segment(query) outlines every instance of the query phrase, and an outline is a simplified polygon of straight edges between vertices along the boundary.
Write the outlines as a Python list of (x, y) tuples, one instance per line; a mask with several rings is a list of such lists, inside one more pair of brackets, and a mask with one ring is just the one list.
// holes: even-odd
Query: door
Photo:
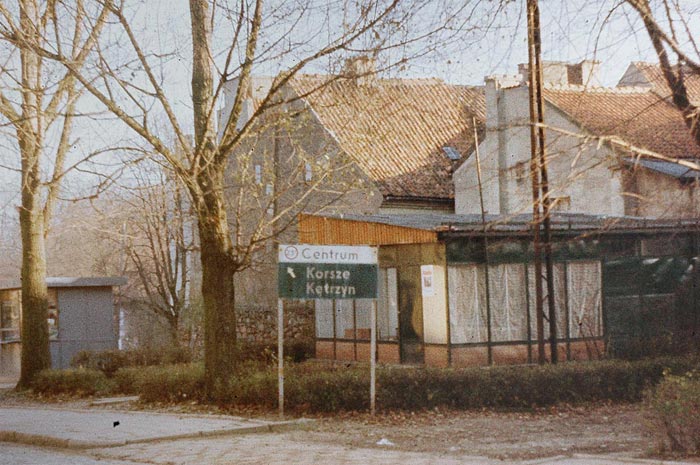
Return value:
[(399, 291), (399, 339), (401, 363), (414, 364), (424, 364), (423, 339), (423, 324), (422, 297), (420, 281), (420, 266), (408, 266), (398, 269)]

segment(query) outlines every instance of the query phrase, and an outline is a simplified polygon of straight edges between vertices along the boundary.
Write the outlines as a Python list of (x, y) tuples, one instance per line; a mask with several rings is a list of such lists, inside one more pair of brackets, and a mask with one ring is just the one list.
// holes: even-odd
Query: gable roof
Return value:
[[(648, 86), (653, 91), (663, 97), (671, 97), (671, 91), (664, 77), (659, 64), (644, 62), (634, 62), (629, 66), (638, 72), (634, 79), (634, 84)], [(684, 76), (685, 84), (691, 101), (696, 105), (700, 104), (700, 75), (688, 71)]]
[(367, 83), (359, 83), (352, 79), (325, 75), (298, 75), (289, 82), (295, 93), (307, 101), (324, 127), (334, 136), (340, 146), (375, 183), (385, 198), (408, 198), (454, 200), (454, 189), (451, 177), (457, 161), (451, 161), (441, 148), (449, 146), (459, 151), (464, 159), (473, 143), (472, 117), (476, 119), (478, 127), (482, 127), (485, 119), (485, 108), (483, 88), (447, 84), (437, 79), (372, 79)]
[(544, 93), (546, 100), (562, 111), (579, 124), (584, 129), (595, 136), (617, 136), (634, 146), (646, 149), (671, 158), (700, 158), (700, 149), (691, 136), (680, 112), (669, 102), (651, 89), (609, 88), (586, 89), (582, 88), (545, 88)]

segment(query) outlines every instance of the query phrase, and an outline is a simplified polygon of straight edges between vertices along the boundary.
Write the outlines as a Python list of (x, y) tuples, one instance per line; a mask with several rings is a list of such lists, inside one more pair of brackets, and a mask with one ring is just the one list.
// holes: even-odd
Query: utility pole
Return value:
[(540, 209), (540, 175), (538, 155), (538, 132), (535, 124), (538, 119), (538, 114), (534, 84), (537, 79), (537, 75), (535, 67), (534, 26), (534, 17), (537, 11), (537, 0), (527, 0), (528, 53), (528, 64), (530, 128), (530, 143), (531, 147), (530, 174), (532, 189), (532, 199), (533, 215), (532, 219), (535, 278), (535, 300), (538, 348), (538, 364), (545, 364), (544, 322), (543, 303), (541, 246), (540, 233), (541, 216)]
[[(533, 234), (536, 298), (536, 313), (538, 344), (538, 362), (542, 365), (545, 361), (544, 330), (544, 301), (542, 285), (542, 248), (540, 230), (542, 223), (544, 227), (544, 250), (546, 273), (551, 362), (558, 363), (558, 355), (555, 298), (554, 289), (554, 271), (552, 258), (550, 213), (551, 209), (551, 198), (549, 194), (548, 176), (545, 146), (544, 119), (544, 102), (542, 84), (541, 40), (538, 0), (527, 0), (528, 48), (529, 68), (529, 91), (531, 154), (530, 170), (532, 185), (533, 209)], [(540, 211), (543, 206), (544, 212)]]
[(493, 364), (493, 349), (492, 338), (490, 288), (489, 263), (489, 241), (488, 243), (486, 216), (484, 204), (482, 182), (482, 178), (479, 149), (479, 142), (476, 119), (472, 117), (472, 123), (474, 131), (475, 151), (478, 186), (479, 190), (481, 214), (484, 252), (485, 289), (486, 295), (487, 325), (487, 360), (489, 366)]

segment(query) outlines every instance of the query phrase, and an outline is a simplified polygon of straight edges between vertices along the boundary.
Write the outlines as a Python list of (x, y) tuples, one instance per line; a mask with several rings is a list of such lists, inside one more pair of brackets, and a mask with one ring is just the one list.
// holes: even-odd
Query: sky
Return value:
[[(527, 62), (525, 0), (493, 1), (424, 0), (409, 23), (395, 25), (397, 33), (409, 34), (440, 21), (445, 12), (471, 13), (466, 26), (448, 42), (432, 43), (428, 41), (394, 49), (386, 56), (394, 58), (419, 52), (422, 56), (387, 74), (398, 77), (437, 77), (451, 83), (481, 85), (485, 76), (496, 74), (516, 74), (518, 64)], [(576, 62), (586, 59), (600, 60), (600, 78), (605, 85), (615, 85), (631, 61), (657, 61), (638, 16), (618, 1), (541, 0), (542, 47), (544, 60)], [(191, 126), (189, 58), (190, 46), (188, 0), (133, 0), (139, 8), (132, 16), (133, 28), (146, 45), (159, 52), (169, 51), (165, 64), (156, 69), (184, 126)], [(348, 0), (308, 0), (317, 9), (294, 20), (295, 9), (299, 1), (270, 0), (266, 32), (260, 43), (261, 47), (282, 48), (299, 43), (294, 53), (286, 53), (278, 59), (269, 60), (255, 68), (257, 73), (271, 75), (292, 65), (302, 52), (312, 51), (314, 43), (324, 42), (348, 21), (339, 6), (356, 4)], [(85, 104), (98, 111), (94, 117), (85, 121), (77, 132), (76, 158), (94, 149), (130, 138), (130, 131), (111, 122), (108, 116), (99, 114), (97, 102), (88, 100)], [(0, 208), (3, 214), (14, 215), (19, 201), (17, 176), (0, 168)], [(700, 0), (679, 0), (689, 16), (691, 32), (700, 34)], [(0, 146), (0, 164), (18, 162), (11, 143), (3, 142)], [(325, 73), (333, 62), (321, 60), (304, 70), (308, 72)], [(68, 181), (75, 189), (88, 184), (86, 175), (77, 175)], [(215, 46), (221, 50), (230, 36), (226, 34), (215, 37)], [(119, 49), (114, 49), (115, 57), (125, 59)], [(226, 14), (220, 24), (226, 30)]]

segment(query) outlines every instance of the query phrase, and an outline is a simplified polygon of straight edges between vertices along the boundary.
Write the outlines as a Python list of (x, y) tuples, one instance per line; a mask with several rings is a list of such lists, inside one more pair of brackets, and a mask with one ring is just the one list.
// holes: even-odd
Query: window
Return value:
[(551, 207), (552, 211), (566, 212), (570, 210), (571, 206), (571, 200), (569, 196), (562, 197), (552, 197), (552, 205)]
[(59, 327), (60, 313), (58, 307), (58, 302), (56, 289), (48, 289), (48, 313), (47, 320), (49, 332), (49, 336), (50, 340), (54, 340), (58, 339), (59, 333)]
[(258, 164), (254, 164), (255, 176), (255, 180), (256, 184), (261, 184), (262, 182), (262, 166)]
[(460, 159), (461, 158), (461, 154), (454, 147), (450, 146), (443, 146), (442, 149), (446, 156), (451, 160), (455, 161)]
[(335, 317), (335, 337), (339, 339), (355, 339), (354, 318), (355, 320), (353, 301), (351, 300), (336, 300), (335, 309), (336, 316)]
[(313, 176), (313, 172), (312, 167), (310, 163), (306, 163), (305, 166), (305, 182), (308, 182), (312, 180)]
[(14, 301), (8, 300), (0, 303), (0, 342), (18, 341), (20, 340), (19, 319), (19, 312), (18, 307)]
[[(268, 204), (267, 213), (270, 215), (274, 214), (274, 202), (272, 198), (268, 199)], [(272, 184), (267, 184), (266, 186), (265, 193), (267, 197), (273, 196), (274, 192), (274, 188)]]
[(514, 177), (517, 182), (522, 182), (527, 179), (529, 174), (527, 169), (529, 162), (525, 161), (517, 162), (514, 168)]
[(316, 338), (333, 338), (334, 336), (333, 320), (334, 302), (333, 300), (316, 300), (315, 305), (316, 333)]

